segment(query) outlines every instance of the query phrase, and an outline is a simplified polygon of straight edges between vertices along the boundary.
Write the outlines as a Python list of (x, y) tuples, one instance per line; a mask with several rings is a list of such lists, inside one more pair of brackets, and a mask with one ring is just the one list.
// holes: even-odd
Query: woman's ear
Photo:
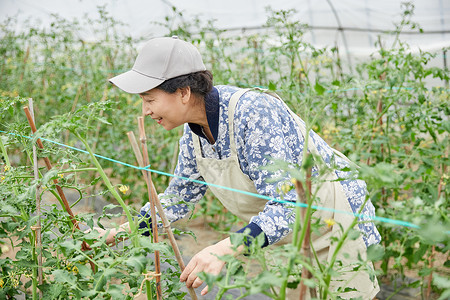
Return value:
[(181, 100), (183, 104), (187, 104), (190, 100), (191, 96), (191, 91), (189, 86), (186, 87), (180, 88), (179, 87), (179, 91), (181, 96)]

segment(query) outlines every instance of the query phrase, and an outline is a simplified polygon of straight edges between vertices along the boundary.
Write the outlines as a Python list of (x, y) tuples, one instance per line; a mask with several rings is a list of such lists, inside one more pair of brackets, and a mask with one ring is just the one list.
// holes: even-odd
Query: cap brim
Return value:
[(161, 84), (164, 80), (154, 78), (143, 75), (133, 70), (131, 70), (126, 72), (112, 78), (108, 80), (110, 82), (127, 93), (136, 94), (142, 93), (152, 89), (156, 87)]

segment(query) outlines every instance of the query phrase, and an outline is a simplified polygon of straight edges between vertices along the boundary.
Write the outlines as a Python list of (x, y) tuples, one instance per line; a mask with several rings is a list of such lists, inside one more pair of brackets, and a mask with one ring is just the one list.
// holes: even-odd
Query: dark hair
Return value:
[(213, 76), (211, 72), (207, 70), (205, 70), (175, 77), (167, 80), (155, 88), (161, 89), (166, 92), (171, 94), (176, 92), (178, 88), (190, 87), (192, 93), (199, 95), (203, 98), (212, 90), (213, 86)]

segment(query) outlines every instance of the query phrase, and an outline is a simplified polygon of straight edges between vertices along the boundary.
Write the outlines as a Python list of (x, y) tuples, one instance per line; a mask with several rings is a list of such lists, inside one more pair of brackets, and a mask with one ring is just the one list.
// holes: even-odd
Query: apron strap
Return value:
[(202, 157), (201, 147), (200, 142), (199, 136), (198, 136), (192, 131), (191, 130), (191, 135), (193, 142), (194, 149), (196, 157)]
[(230, 147), (230, 151), (231, 155), (233, 155), (237, 153), (236, 148), (234, 132), (234, 115), (238, 100), (239, 100), (241, 96), (251, 89), (240, 89), (231, 96), (228, 107), (229, 130)]

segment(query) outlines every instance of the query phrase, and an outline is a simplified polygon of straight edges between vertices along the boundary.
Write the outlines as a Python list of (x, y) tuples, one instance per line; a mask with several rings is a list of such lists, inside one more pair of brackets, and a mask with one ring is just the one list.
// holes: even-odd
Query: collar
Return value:
[[(213, 136), (216, 142), (218, 136), (219, 118), (219, 94), (217, 89), (214, 86), (210, 93), (206, 95), (204, 100), (205, 104), (206, 115), (209, 127)], [(193, 123), (187, 123), (192, 131), (199, 136), (208, 139), (204, 134), (200, 125)]]

